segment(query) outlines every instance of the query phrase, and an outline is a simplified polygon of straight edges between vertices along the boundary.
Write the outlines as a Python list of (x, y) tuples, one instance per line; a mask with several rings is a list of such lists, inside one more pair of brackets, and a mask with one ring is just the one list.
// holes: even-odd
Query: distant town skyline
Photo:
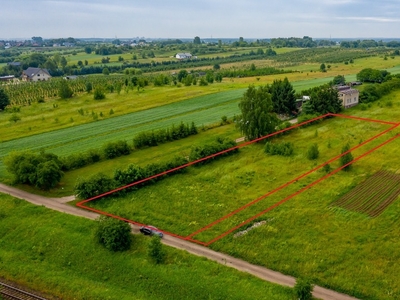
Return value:
[(146, 1), (130, 0), (98, 1), (80, 0), (39, 0), (33, 1), (19, 0), (7, 1), (1, 0), (0, 39), (29, 38), (36, 35), (45, 38), (73, 37), (78, 38), (127, 38), (141, 36), (148, 38), (192, 38), (196, 36), (203, 38), (234, 38), (243, 37), (248, 39), (257, 38), (295, 37), (310, 36), (314, 38), (400, 38), (399, 28), (400, 22), (400, 1), (394, 0), (298, 0), (271, 1), (241, 0), (204, 0), (183, 2), (174, 0), (150, 0)]

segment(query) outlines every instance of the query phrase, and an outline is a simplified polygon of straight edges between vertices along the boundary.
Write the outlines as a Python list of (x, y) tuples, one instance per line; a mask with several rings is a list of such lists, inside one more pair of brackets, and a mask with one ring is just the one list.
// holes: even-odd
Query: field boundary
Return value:
[(248, 203), (187, 236), (182, 236), (168, 231), (160, 230), (161, 232), (178, 238), (196, 243), (204, 246), (208, 246), (259, 217), (284, 203), (322, 181), (330, 177), (349, 165), (361, 159), (399, 137), (400, 135), (398, 134), (359, 156), (349, 163), (334, 170), (322, 177), (283, 199), (257, 214), (207, 242), (194, 239), (193, 237), (236, 214), (244, 209), (253, 205), (273, 194), (285, 188), (293, 183), (318, 170), (345, 155), (365, 145), (400, 126), (400, 123), (345, 115), (329, 113), (289, 127), (253, 140), (246, 142), (236, 146), (194, 161), (190, 162), (169, 170), (160, 173), (101, 194), (81, 201), (76, 204), (78, 207), (111, 217), (139, 226), (147, 226), (144, 224), (102, 211), (85, 205), (86, 203), (94, 201), (128, 188), (144, 183), (151, 180), (188, 167), (238, 149), (245, 147), (249, 145), (266, 139), (282, 133), (329, 117), (334, 117), (345, 118), (362, 121), (378, 123), (386, 125), (393, 125), (385, 130), (343, 153), (323, 163), (275, 189)]

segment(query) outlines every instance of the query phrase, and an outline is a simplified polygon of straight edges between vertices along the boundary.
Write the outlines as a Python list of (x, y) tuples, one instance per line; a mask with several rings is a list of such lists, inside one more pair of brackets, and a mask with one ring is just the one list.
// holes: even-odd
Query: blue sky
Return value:
[(314, 38), (329, 37), (354, 38), (387, 37), (400, 38), (400, 0), (252, 0), (143, 0), (98, 0), (94, 1), (84, 0), (0, 0), (0, 38), (29, 38), (33, 36), (41, 36), (45, 38), (58, 37), (116, 37), (121, 38), (142, 36), (150, 38), (192, 38), (197, 35), (203, 38), (237, 38), (241, 36), (245, 38), (294, 37), (310, 36)]

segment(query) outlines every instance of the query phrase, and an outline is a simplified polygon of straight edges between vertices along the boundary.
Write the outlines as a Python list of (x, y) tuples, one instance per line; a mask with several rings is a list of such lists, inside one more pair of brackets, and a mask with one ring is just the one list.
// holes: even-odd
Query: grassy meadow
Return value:
[(143, 236), (133, 236), (132, 250), (113, 254), (98, 244), (94, 239), (95, 225), (93, 221), (52, 211), (0, 193), (1, 206), (0, 211), (0, 277), (62, 299), (224, 299), (292, 299), (292, 289), (275, 285), (199, 257), (165, 246), (167, 257), (165, 264), (156, 265), (148, 258), (147, 251), (150, 238)]
[[(400, 286), (397, 279), (400, 268), (397, 263), (399, 257), (398, 248), (399, 222), (397, 217), (400, 207), (400, 201), (395, 201), (380, 217), (374, 218), (330, 206), (330, 204), (380, 169), (399, 173), (400, 159), (396, 152), (400, 145), (400, 138), (396, 140), (357, 162), (349, 172), (342, 171), (320, 183), (259, 218), (268, 222), (237, 239), (231, 234), (211, 245), (213, 249), (295, 276), (310, 276), (318, 284), (365, 299), (394, 299), (400, 297)], [(90, 205), (182, 235), (187, 235), (276, 187), (339, 154), (343, 145), (348, 141), (353, 147), (391, 126), (345, 119), (335, 118), (298, 130), (272, 142), (291, 141), (295, 147), (294, 157), (271, 157), (263, 153), (263, 144), (258, 144), (243, 149), (239, 153), (199, 167), (191, 167), (186, 174), (174, 175), (155, 184), (133, 192), (122, 198), (105, 198)], [(278, 201), (326, 174), (320, 170), (212, 228), (193, 238), (207, 241), (268, 207)], [(367, 110), (357, 107), (346, 111), (347, 114), (392, 121), (400, 120), (400, 92), (396, 92), (371, 105)], [(357, 157), (395, 135), (400, 133), (397, 129), (352, 152), (353, 156)], [(320, 156), (316, 162), (305, 159), (305, 152), (311, 143), (318, 143)], [(340, 165), (335, 161), (330, 167), (335, 168)]]

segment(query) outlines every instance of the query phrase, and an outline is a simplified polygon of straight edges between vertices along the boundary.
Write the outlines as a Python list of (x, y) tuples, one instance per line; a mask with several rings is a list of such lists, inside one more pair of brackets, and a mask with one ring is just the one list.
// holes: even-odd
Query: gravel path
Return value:
[[(193, 243), (188, 242), (171, 236), (165, 235), (162, 241), (165, 245), (184, 250), (195, 255), (205, 257), (219, 263), (253, 275), (264, 280), (274, 283), (286, 286), (293, 287), (295, 283), (295, 278), (263, 267), (251, 264), (247, 262)], [(0, 183), (0, 192), (25, 200), (36, 205), (42, 205), (50, 209), (70, 214), (76, 216), (92, 219), (96, 219), (98, 215), (92, 212), (77, 208), (66, 204), (66, 202), (74, 200), (74, 196), (59, 198), (49, 198), (42, 196), (32, 194)], [(356, 300), (356, 298), (317, 286), (315, 286), (313, 292), (313, 296), (320, 299), (333, 300)], [(139, 233), (139, 227), (132, 226), (133, 233)]]

